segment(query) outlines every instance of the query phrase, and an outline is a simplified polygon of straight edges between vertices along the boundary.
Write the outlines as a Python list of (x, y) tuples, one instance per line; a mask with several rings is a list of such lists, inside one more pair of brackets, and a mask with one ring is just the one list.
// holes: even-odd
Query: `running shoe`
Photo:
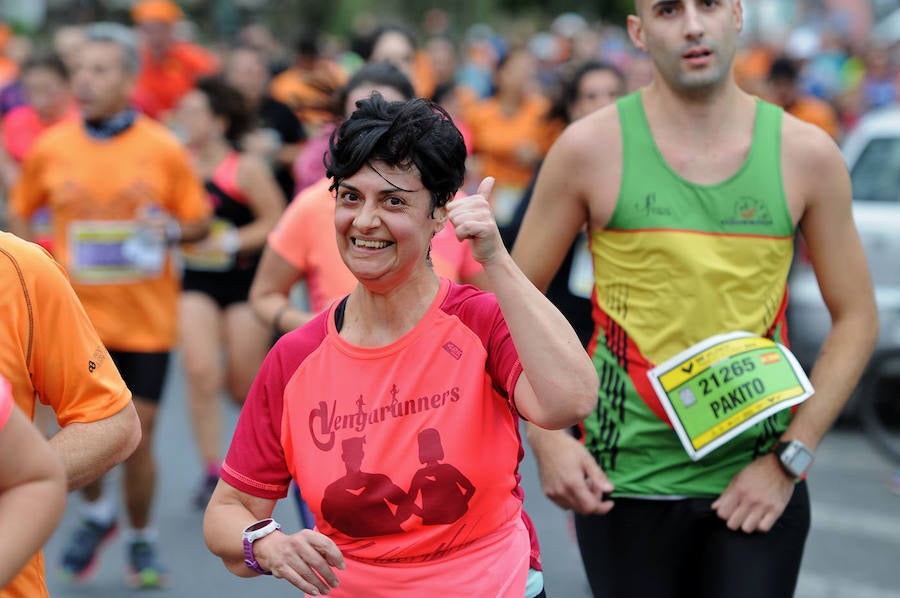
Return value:
[(168, 576), (166, 571), (159, 562), (155, 547), (152, 543), (144, 541), (137, 541), (130, 544), (128, 550), (128, 563), (129, 567), (127, 579), (129, 585), (133, 588), (162, 588), (168, 586)]
[(114, 521), (108, 525), (102, 525), (86, 519), (82, 519), (70, 539), (68, 544), (63, 553), (60, 569), (60, 576), (67, 581), (84, 581), (93, 575), (101, 548), (113, 538), (117, 530), (117, 522)]
[(219, 479), (218, 475), (208, 475), (205, 476), (193, 498), (194, 506), (199, 510), (204, 510), (206, 507), (217, 485)]

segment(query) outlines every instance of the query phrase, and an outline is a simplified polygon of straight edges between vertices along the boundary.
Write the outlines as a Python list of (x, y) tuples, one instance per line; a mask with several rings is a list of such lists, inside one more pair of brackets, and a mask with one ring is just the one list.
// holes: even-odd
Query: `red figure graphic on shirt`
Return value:
[(422, 496), (422, 506), (420, 510), (424, 525), (434, 525), (454, 523), (468, 510), (468, 504), (475, 490), (474, 485), (454, 465), (439, 463), (445, 458), (439, 432), (432, 428), (422, 429), (418, 436), (419, 450), (419, 461), (425, 465), (414, 476), (408, 493), (411, 501), (415, 501), (420, 491)]
[(342, 457), (347, 470), (346, 475), (329, 484), (325, 489), (321, 505), (323, 518), (334, 528), (351, 537), (368, 537), (392, 534), (402, 532), (401, 524), (413, 514), (415, 506), (407, 494), (386, 475), (362, 472), (360, 468), (363, 460), (365, 437), (352, 437), (342, 441)]

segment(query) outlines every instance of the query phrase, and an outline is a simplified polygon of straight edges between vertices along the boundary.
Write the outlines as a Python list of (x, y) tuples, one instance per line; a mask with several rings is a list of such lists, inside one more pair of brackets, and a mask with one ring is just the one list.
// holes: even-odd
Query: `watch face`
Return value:
[(245, 529), (247, 530), (244, 531), (248, 533), (260, 530), (270, 524), (273, 520), (270, 518), (259, 521)]
[(801, 475), (808, 469), (812, 462), (813, 458), (809, 452), (801, 449), (796, 451), (790, 461), (790, 467), (799, 475)]

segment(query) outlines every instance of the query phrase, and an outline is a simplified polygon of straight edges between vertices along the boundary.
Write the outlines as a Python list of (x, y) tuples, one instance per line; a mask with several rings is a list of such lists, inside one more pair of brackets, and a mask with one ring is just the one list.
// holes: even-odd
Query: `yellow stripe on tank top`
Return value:
[(793, 237), (715, 234), (682, 230), (603, 230), (592, 233), (591, 250), (594, 257), (595, 294), (598, 305), (626, 331), (645, 357), (656, 365), (688, 347), (715, 334), (742, 329), (761, 336), (772, 326), (782, 303), (793, 252)]

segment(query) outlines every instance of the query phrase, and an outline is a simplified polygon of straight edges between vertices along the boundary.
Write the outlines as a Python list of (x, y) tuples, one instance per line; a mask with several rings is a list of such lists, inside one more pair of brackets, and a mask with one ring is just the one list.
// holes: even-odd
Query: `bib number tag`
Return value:
[(209, 234), (203, 242), (186, 244), (182, 247), (182, 255), (185, 267), (194, 271), (226, 272), (235, 266), (235, 254), (227, 252), (222, 248), (221, 238), (236, 228), (233, 224), (225, 220), (215, 219), (211, 224)]
[(648, 377), (682, 444), (689, 456), (696, 461), (769, 416), (806, 400), (814, 391), (805, 373), (791, 352), (780, 343), (745, 332), (734, 332), (711, 337), (693, 346), (649, 371)]
[(135, 236), (136, 230), (135, 222), (130, 221), (75, 221), (68, 226), (69, 257), (69, 273), (73, 280), (83, 284), (103, 284), (139, 281), (145, 277), (145, 273), (134, 261), (128, 258), (125, 249), (126, 243)]

